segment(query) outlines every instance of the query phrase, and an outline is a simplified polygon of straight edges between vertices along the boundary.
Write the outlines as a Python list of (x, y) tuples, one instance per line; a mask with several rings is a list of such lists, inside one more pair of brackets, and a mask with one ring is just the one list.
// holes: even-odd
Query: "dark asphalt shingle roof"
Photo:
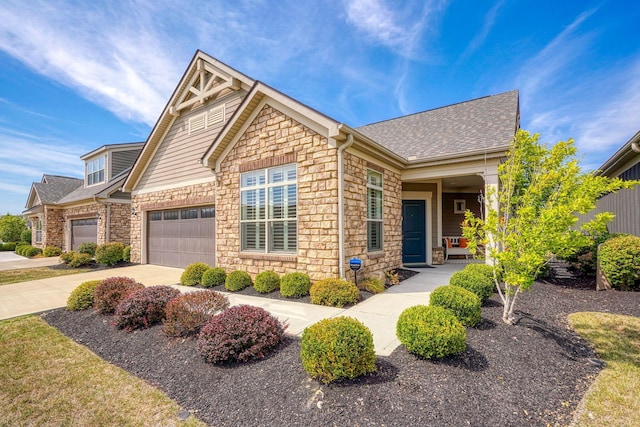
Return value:
[(33, 186), (40, 200), (40, 204), (53, 204), (78, 188), (83, 186), (83, 179), (45, 174), (41, 183), (33, 183)]
[(398, 118), (375, 123), (356, 128), (359, 132), (372, 139), (404, 158), (412, 160), (414, 155), (416, 160), (467, 154), (484, 150), (489, 151), (497, 151), (508, 148), (519, 124), (519, 97), (518, 90), (512, 91), (459, 103)]
[(104, 183), (88, 187), (81, 186), (56, 202), (61, 204), (90, 199), (94, 197), (108, 197), (113, 192), (121, 187), (131, 168), (128, 168), (109, 181)]

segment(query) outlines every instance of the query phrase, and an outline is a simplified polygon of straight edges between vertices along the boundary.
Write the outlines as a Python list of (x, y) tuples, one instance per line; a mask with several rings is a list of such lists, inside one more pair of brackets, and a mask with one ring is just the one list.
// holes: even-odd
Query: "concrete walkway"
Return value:
[(15, 254), (15, 252), (4, 251), (0, 251), (0, 271), (28, 268), (44, 267), (56, 265), (60, 262), (59, 257), (55, 257), (35, 258), (31, 259)]
[[(356, 306), (343, 309), (275, 299), (248, 296), (225, 292), (232, 305), (248, 304), (261, 307), (289, 325), (286, 333), (299, 336), (305, 328), (322, 319), (343, 316), (353, 317), (364, 323), (373, 333), (375, 350), (378, 355), (388, 355), (400, 344), (395, 335), (395, 328), (398, 317), (403, 310), (413, 305), (428, 304), (429, 293), (438, 286), (447, 284), (452, 273), (461, 270), (465, 265), (447, 264), (431, 268), (413, 269), (421, 273), (382, 293), (371, 297)], [(150, 265), (138, 265), (134, 266), (111, 269), (0, 286), (0, 320), (27, 314), (36, 313), (65, 306), (69, 293), (82, 282), (116, 276), (130, 277), (147, 286), (160, 285), (170, 285), (184, 292), (190, 292), (198, 289), (177, 285), (183, 269)]]

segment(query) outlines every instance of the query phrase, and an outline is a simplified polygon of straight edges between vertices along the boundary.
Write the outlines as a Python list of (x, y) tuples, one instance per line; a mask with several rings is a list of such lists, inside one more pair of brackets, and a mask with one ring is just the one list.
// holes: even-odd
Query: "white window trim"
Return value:
[[(240, 203), (240, 227), (239, 234), (240, 238), (239, 243), (241, 253), (279, 255), (297, 255), (299, 238), (298, 219), (298, 171), (297, 164), (293, 163), (288, 164), (281, 165), (250, 171), (244, 172), (240, 174), (240, 193), (239, 197)], [(278, 219), (269, 218), (269, 209), (270, 205), (269, 194), (269, 189), (275, 187), (280, 187), (292, 184), (294, 181), (287, 181), (275, 183), (269, 183), (269, 170), (290, 166), (295, 166), (296, 172), (296, 178), (295, 182), (296, 188), (296, 201), (295, 199), (296, 213), (295, 218), (276, 218)], [(270, 251), (269, 225), (273, 222), (279, 222), (282, 221), (288, 221), (295, 222), (296, 226), (296, 246), (295, 250), (289, 251)], [(243, 189), (247, 190), (262, 189), (263, 187), (265, 191), (265, 218), (256, 220), (242, 220), (242, 193)], [(261, 222), (265, 224), (265, 246), (264, 250), (242, 250), (242, 223), (259, 223)], [(242, 188), (242, 175), (246, 173), (254, 173), (260, 171), (265, 174), (265, 184)]]
[[(105, 153), (104, 155), (94, 158), (85, 162), (85, 186), (90, 187), (106, 183), (108, 180), (107, 172), (108, 170), (108, 157)], [(89, 172), (89, 164), (97, 160), (100, 160), (100, 158), (104, 158), (104, 164), (102, 169), (98, 169), (90, 173)], [(89, 176), (100, 172), (102, 170), (103, 172), (104, 179), (101, 181), (94, 182), (90, 184), (89, 181)]]
[[(374, 249), (369, 250), (369, 236), (367, 231), (367, 252), (380, 252), (384, 251), (384, 173), (373, 169), (367, 169), (366, 180), (366, 186), (367, 190), (366, 195), (366, 207), (367, 211), (366, 216), (366, 223), (373, 222), (377, 222), (381, 224), (380, 229), (380, 248)], [(369, 204), (369, 189), (379, 190), (381, 194), (381, 204), (382, 208), (381, 213), (381, 219), (369, 218), (369, 211), (370, 213)], [(370, 183), (369, 182), (368, 176), (370, 172), (380, 175), (382, 186), (377, 186)]]

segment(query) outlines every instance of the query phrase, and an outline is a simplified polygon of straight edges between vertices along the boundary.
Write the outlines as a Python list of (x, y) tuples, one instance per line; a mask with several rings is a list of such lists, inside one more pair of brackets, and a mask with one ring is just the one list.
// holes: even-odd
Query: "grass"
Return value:
[(0, 285), (3, 285), (28, 281), (62, 276), (88, 272), (92, 270), (88, 268), (60, 269), (56, 269), (48, 267), (39, 267), (37, 268), (21, 269), (0, 271)]
[(613, 314), (588, 312), (570, 314), (569, 319), (570, 326), (575, 330), (593, 346), (600, 358), (606, 362), (606, 367), (600, 373), (582, 401), (582, 407), (576, 422), (576, 426), (604, 426), (608, 427), (623, 426), (640, 426), (640, 318)]
[(177, 419), (181, 408), (163, 393), (143, 381), (104, 361), (87, 349), (66, 337), (38, 317), (28, 316), (0, 322), (0, 409), (0, 426), (19, 425), (58, 425), (99, 426), (118, 425), (137, 426), (152, 425), (175, 426), (204, 426), (191, 415), (185, 422)]

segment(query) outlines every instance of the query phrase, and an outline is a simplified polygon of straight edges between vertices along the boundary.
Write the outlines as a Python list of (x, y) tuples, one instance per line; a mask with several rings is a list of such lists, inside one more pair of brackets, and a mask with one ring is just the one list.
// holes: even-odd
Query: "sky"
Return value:
[(84, 169), (80, 156), (105, 144), (145, 140), (197, 49), (352, 127), (516, 89), (520, 91), (521, 128), (541, 134), (541, 140), (548, 143), (574, 138), (585, 170), (595, 170), (640, 129), (640, 33), (640, 3), (626, 0), (594, 1), (500, 0), (492, 2), (473, 0), (283, 0), (189, 1), (177, 0), (131, 1), (1, 0), (0, 5), (0, 213), (19, 214), (24, 208), (32, 182), (40, 182), (44, 173), (81, 177)]

